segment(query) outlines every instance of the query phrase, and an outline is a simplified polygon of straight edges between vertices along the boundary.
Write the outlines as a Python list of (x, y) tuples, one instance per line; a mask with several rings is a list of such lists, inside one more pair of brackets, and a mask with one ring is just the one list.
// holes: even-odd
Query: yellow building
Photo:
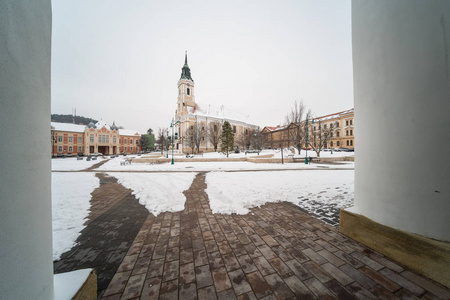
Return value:
[[(328, 115), (308, 119), (308, 134), (309, 138), (308, 143), (308, 148), (311, 148), (310, 143), (317, 143), (321, 140), (322, 145), (320, 145), (322, 149), (332, 148), (333, 149), (343, 148), (354, 149), (354, 107), (352, 109)], [(296, 147), (296, 138), (298, 130), (304, 131), (306, 125), (306, 121), (303, 121), (299, 124), (292, 123), (288, 125), (272, 127), (268, 126), (264, 127), (262, 131), (264, 138), (266, 147), (274, 148), (287, 147)], [(305, 141), (303, 137), (302, 148), (306, 148)]]
[(108, 155), (118, 154), (123, 152), (128, 153), (136, 153), (140, 151), (140, 141), (141, 135), (138, 131), (119, 129), (114, 123), (111, 127), (104, 122), (100, 121), (95, 124), (91, 123), (87, 125), (81, 125), (66, 123), (51, 122), (51, 130), (52, 156), (59, 156), (86, 155), (97, 153)]
[(248, 149), (251, 136), (258, 130), (258, 126), (251, 124), (249, 117), (234, 111), (224, 106), (204, 105), (195, 101), (195, 83), (191, 75), (190, 69), (187, 62), (187, 54), (185, 54), (185, 61), (180, 78), (177, 85), (178, 89), (177, 107), (175, 113), (175, 122), (179, 122), (175, 125), (175, 132), (178, 133), (179, 138), (176, 142), (176, 149), (186, 152), (194, 152), (194, 144), (198, 144), (200, 152), (214, 151), (215, 148), (220, 149), (220, 136), (222, 124), (227, 120), (233, 129), (235, 136), (235, 146), (241, 149)]

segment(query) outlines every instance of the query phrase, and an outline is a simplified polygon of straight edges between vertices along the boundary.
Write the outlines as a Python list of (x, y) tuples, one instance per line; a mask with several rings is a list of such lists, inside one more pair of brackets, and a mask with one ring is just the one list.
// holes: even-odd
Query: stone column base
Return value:
[(435, 240), (389, 227), (376, 222), (362, 215), (353, 213), (342, 209), (340, 212), (340, 223), (339, 228), (340, 232), (411, 269), (438, 282), (449, 288), (450, 288), (450, 243)]

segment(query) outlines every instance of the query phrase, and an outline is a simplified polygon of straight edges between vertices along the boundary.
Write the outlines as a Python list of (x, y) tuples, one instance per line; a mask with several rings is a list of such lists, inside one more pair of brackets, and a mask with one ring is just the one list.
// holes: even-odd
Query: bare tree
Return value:
[(290, 113), (287, 114), (285, 118), (285, 125), (289, 126), (287, 130), (287, 134), (288, 144), (295, 146), (300, 154), (303, 144), (305, 144), (305, 140), (306, 126), (305, 122), (304, 117), (306, 110), (306, 108), (302, 101), (300, 102), (295, 101), (294, 105)]
[(214, 147), (214, 151), (217, 152), (217, 149), (221, 139), (222, 131), (222, 124), (217, 122), (213, 122), (208, 125), (210, 125), (209, 132), (209, 140), (213, 146)]
[(197, 149), (197, 153), (201, 152), (200, 151), (200, 147), (205, 138), (206, 134), (206, 131), (204, 127), (203, 128), (201, 122), (196, 122), (193, 126), (193, 132), (194, 142)]
[(185, 133), (185, 146), (190, 147), (193, 154), (196, 148), (198, 154), (200, 151), (200, 147), (206, 135), (206, 131), (205, 129), (200, 122), (196, 122), (188, 128)]
[(185, 145), (184, 146), (191, 148), (191, 153), (193, 154), (195, 149), (195, 145), (194, 132), (193, 126), (191, 126), (186, 130), (184, 140)]
[(161, 150), (161, 154), (163, 154), (164, 147), (166, 143), (166, 138), (165, 133), (167, 132), (167, 128), (158, 128), (158, 137), (157, 142), (159, 145)]
[(311, 147), (316, 153), (318, 158), (319, 156), (320, 158), (320, 153), (322, 150), (328, 143), (331, 138), (334, 126), (327, 126), (327, 124), (322, 124), (324, 123), (320, 120), (314, 124), (310, 124), (310, 135), (308, 139), (308, 143)]

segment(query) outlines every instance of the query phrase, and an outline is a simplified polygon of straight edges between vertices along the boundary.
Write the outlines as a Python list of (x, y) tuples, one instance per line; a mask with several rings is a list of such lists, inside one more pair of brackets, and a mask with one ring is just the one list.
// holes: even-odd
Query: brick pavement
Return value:
[(137, 299), (326, 299), (450, 299), (450, 290), (406, 269), (396, 263), (339, 233), (336, 228), (318, 220), (288, 203), (269, 203), (259, 208), (253, 208), (248, 215), (232, 215), (212, 214), (205, 188), (205, 174), (198, 174), (189, 190), (185, 192), (187, 200), (183, 211), (174, 213), (161, 213), (158, 217), (148, 216), (103, 295), (102, 300)]
[(136, 236), (145, 223), (144, 222), (149, 215), (148, 211), (141, 205), (132, 194), (130, 190), (117, 183), (117, 179), (113, 177), (108, 177), (103, 174), (99, 173), (100, 185), (92, 194), (91, 207), (91, 211), (86, 222), (87, 226), (81, 232), (81, 234), (77, 240), (78, 244), (69, 251), (61, 255), (60, 260), (54, 262), (54, 273), (60, 273), (72, 271), (85, 268), (94, 268), (98, 277), (98, 295), (101, 296), (113, 277), (126, 254), (129, 250)]

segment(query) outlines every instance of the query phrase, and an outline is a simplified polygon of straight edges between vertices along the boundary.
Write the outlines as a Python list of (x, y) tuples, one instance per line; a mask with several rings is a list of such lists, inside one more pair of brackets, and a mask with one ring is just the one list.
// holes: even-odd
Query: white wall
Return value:
[(2, 142), (0, 156), (0, 299), (53, 299), (53, 282), (50, 179), (50, 73), (51, 27), (51, 0), (30, 1), (22, 0), (3, 0), (0, 5), (0, 138)]
[(355, 177), (355, 205), (352, 210), (380, 223), (406, 231), (441, 240), (450, 241), (450, 1), (375, 0), (371, 1), (352, 1), (353, 54), (355, 115), (356, 162)]

